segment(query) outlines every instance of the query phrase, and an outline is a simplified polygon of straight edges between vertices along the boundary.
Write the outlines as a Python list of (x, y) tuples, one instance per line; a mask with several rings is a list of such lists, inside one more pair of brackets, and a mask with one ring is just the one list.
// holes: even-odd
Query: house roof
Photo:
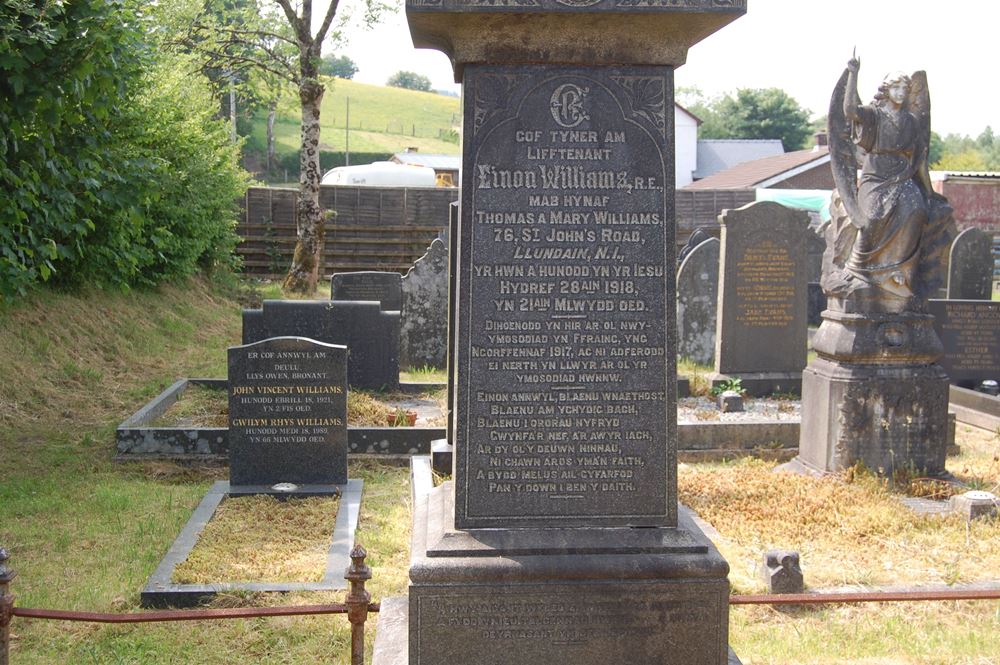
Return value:
[(1000, 172), (978, 171), (960, 171), (946, 170), (944, 171), (931, 171), (930, 173), (932, 180), (946, 180), (956, 178), (968, 178), (990, 180), (995, 180), (1000, 179)]
[(445, 170), (458, 171), (461, 163), (461, 157), (458, 155), (434, 154), (428, 154), (416, 152), (400, 152), (393, 155), (391, 159), (401, 164), (430, 167), (436, 170)]
[(679, 110), (694, 119), (697, 125), (701, 125), (703, 122), (700, 118), (690, 111), (678, 103), (676, 101), (674, 104), (675, 108)]
[(776, 155), (785, 154), (781, 139), (701, 139), (697, 143), (697, 168), (693, 175), (695, 179), (701, 179), (733, 167), (742, 163)]
[(697, 181), (684, 187), (685, 190), (698, 189), (742, 189), (767, 187), (830, 161), (828, 148), (823, 146), (771, 156), (739, 164), (733, 167)]

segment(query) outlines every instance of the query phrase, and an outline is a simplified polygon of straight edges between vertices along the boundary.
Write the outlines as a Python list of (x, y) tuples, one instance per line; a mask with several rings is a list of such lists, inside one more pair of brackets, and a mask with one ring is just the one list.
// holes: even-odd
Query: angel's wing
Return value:
[(844, 100), (849, 72), (846, 68), (833, 91), (828, 114), (828, 128), (832, 173), (843, 205), (853, 223), (860, 227), (865, 226), (865, 219), (861, 213), (857, 200), (857, 172), (858, 166), (855, 145), (852, 134), (852, 124), (844, 112)]
[(930, 99), (926, 73), (922, 70), (914, 73), (911, 78), (907, 108), (917, 122), (916, 141), (914, 153), (915, 167), (915, 176), (924, 190), (925, 196), (929, 197), (933, 192), (929, 174), (928, 156), (930, 141)]

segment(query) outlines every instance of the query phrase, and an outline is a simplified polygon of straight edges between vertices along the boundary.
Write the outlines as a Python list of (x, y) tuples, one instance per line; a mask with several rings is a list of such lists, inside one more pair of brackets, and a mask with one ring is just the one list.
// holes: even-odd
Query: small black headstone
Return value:
[(955, 238), (950, 252), (947, 291), (947, 298), (951, 300), (990, 300), (992, 296), (992, 287), (994, 267), (994, 260), (992, 252), (992, 237), (978, 228), (967, 228)]
[(929, 312), (935, 317), (934, 326), (944, 348), (944, 353), (939, 362), (947, 374), (952, 384), (967, 388), (976, 388), (982, 381), (1000, 379), (1000, 302), (977, 300), (929, 300)]
[(382, 311), (378, 303), (371, 301), (335, 301), (265, 300), (261, 310), (245, 310), (243, 340), (245, 344), (270, 338), (290, 336), (307, 338), (330, 344), (341, 344), (347, 346), (350, 356), (347, 380), (352, 387), (366, 389), (394, 388), (398, 384), (400, 311)]
[(232, 347), (228, 350), (230, 483), (234, 486), (271, 486), (281, 483), (300, 485), (339, 485), (347, 482), (346, 347), (287, 337), (270, 339), (250, 345)]
[(401, 274), (394, 272), (364, 271), (359, 272), (337, 273), (331, 276), (331, 300), (356, 301), (379, 301), (382, 310), (391, 311), (401, 311), (402, 305)]

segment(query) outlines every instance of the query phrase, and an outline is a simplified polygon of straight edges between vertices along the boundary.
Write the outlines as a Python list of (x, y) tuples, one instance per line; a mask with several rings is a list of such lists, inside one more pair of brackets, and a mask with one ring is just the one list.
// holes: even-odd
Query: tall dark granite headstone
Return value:
[(949, 256), (949, 267), (947, 287), (947, 300), (991, 300), (992, 296), (994, 265), (992, 250), (992, 236), (977, 228), (968, 228), (958, 234), (952, 245)]
[(535, 662), (561, 663), (654, 662), (666, 665), (721, 665), (727, 662), (728, 566), (676, 499), (675, 252), (673, 204), (673, 67), (683, 62), (689, 46), (745, 12), (743, 1), (693, 0), (684, 6), (542, 0), (515, 7), (461, 0), (409, 0), (406, 11), (417, 46), (446, 46), (464, 90), (462, 197), (454, 248), (454, 481), (438, 487), (416, 505), (409, 594), (409, 662), (508, 665)]
[(271, 486), (281, 483), (300, 485), (339, 485), (347, 483), (346, 348), (301, 338), (283, 337), (230, 348), (228, 352), (230, 482), (232, 486)]
[(401, 275), (395, 272), (367, 271), (336, 273), (331, 276), (331, 300), (346, 301), (379, 301), (383, 311), (402, 311), (403, 305)]
[(1000, 380), (1000, 302), (977, 300), (929, 300), (929, 313), (934, 316), (934, 328), (943, 345), (943, 354), (939, 361), (952, 384), (967, 388), (977, 388), (983, 380)]
[(331, 344), (347, 345), (350, 359), (348, 366), (348, 381), (352, 387), (366, 389), (392, 388), (398, 385), (400, 311), (384, 311), (375, 301), (338, 301), (264, 300), (261, 310), (243, 310), (243, 343), (247, 344), (269, 338), (287, 336), (303, 337)]
[(710, 237), (693, 249), (679, 266), (677, 277), (677, 301), (678, 357), (686, 358), (703, 365), (711, 365), (714, 359), (717, 316), (719, 276), (720, 241)]
[(772, 202), (754, 202), (735, 210), (725, 210), (719, 218), (722, 227), (718, 318), (716, 339), (715, 370), (712, 379), (715, 386), (729, 379), (740, 379), (743, 388), (751, 395), (765, 395), (777, 392), (799, 392), (801, 388), (801, 372), (806, 365), (807, 345), (807, 283), (806, 279), (809, 224), (808, 213)]

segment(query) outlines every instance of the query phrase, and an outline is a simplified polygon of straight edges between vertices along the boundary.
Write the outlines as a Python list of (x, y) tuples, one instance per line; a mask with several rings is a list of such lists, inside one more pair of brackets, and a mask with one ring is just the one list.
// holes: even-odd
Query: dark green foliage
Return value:
[(426, 92), (431, 91), (431, 83), (429, 78), (423, 75), (408, 71), (398, 71), (387, 80), (386, 85), (392, 87), (397, 87)]
[(995, 171), (1000, 170), (1000, 141), (996, 141), (991, 126), (987, 126), (975, 139), (957, 134), (949, 134), (942, 139), (938, 138), (939, 152), (935, 155), (935, 139), (936, 134), (932, 134), (931, 152), (930, 159), (933, 168), (942, 170), (963, 171)]
[(735, 96), (727, 95), (707, 101), (697, 89), (679, 91), (679, 96), (690, 101), (684, 105), (702, 121), (699, 130), (699, 138), (780, 139), (786, 151), (798, 150), (805, 147), (807, 140), (813, 133), (808, 112), (801, 107), (796, 100), (779, 88), (761, 89), (738, 89)]
[(197, 80), (186, 79), (184, 63), (158, 63), (133, 4), (125, 0), (79, 0), (62, 4), (30, 0), (0, 0), (0, 164), (0, 298), (9, 298), (44, 280), (70, 286), (86, 282), (123, 288), (192, 273), (199, 265), (227, 259), (233, 243), (234, 201), (242, 190), (243, 179), (225, 128), (212, 118), (218, 109)]
[(348, 57), (343, 55), (338, 57), (331, 55), (322, 58), (319, 68), (319, 73), (329, 76), (333, 76), (346, 79), (352, 79), (354, 75), (358, 72), (358, 68), (355, 62)]

